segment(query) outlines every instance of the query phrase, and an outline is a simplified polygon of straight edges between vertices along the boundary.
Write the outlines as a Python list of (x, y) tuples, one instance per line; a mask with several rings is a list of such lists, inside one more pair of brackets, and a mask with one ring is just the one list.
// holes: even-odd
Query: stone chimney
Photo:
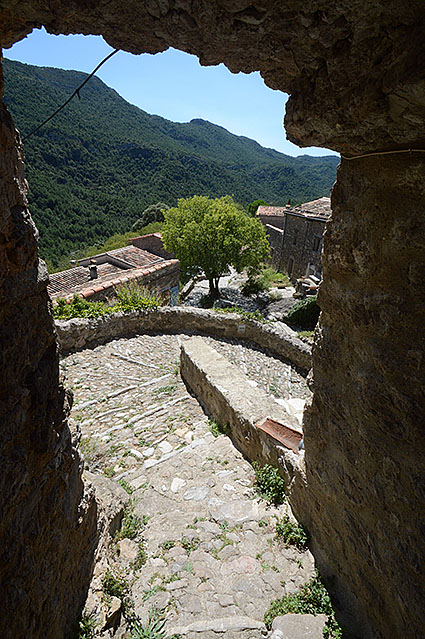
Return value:
[(93, 280), (98, 278), (98, 275), (96, 261), (94, 260), (90, 260), (89, 272), (90, 276), (90, 280)]

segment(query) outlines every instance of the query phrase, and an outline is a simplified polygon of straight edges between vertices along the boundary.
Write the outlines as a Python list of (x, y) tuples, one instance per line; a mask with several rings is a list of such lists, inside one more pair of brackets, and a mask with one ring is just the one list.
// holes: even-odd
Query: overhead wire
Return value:
[(408, 154), (415, 153), (425, 153), (425, 149), (397, 149), (399, 150), (380, 151), (372, 152), (350, 157), (342, 155), (341, 154), (341, 158), (345, 160), (353, 160), (367, 157), (387, 155), (393, 154), (410, 153)]
[(49, 117), (36, 127), (29, 133), (22, 138), (23, 142), (26, 140), (39, 130), (59, 113), (76, 95), (80, 100), (80, 91), (89, 80), (93, 77), (100, 67), (114, 55), (119, 51), (119, 49), (115, 49), (106, 56), (95, 68), (87, 77), (75, 90), (69, 98), (53, 113)]

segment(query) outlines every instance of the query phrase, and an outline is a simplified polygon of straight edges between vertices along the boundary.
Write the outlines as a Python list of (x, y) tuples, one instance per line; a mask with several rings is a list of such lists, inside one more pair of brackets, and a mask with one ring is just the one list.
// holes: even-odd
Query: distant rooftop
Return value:
[(290, 205), (280, 206), (259, 206), (257, 212), (257, 216), (280, 216), (284, 217), (287, 214), (294, 214), (323, 219), (327, 219), (331, 216), (330, 197), (321, 197), (321, 198), (305, 203), (295, 207), (291, 207)]
[[(130, 244), (130, 245), (79, 260), (77, 264), (70, 269), (56, 273), (51, 274), (48, 289), (50, 295), (54, 298), (75, 293), (81, 293), (92, 288), (93, 283), (98, 284), (118, 279), (125, 274), (130, 275), (131, 271), (142, 269), (158, 268), (169, 263), (168, 256), (163, 257), (148, 250)], [(130, 242), (149, 243), (152, 238), (162, 244), (160, 235), (155, 234), (136, 238)]]
[(284, 206), (259, 206), (257, 210), (257, 215), (274, 216), (284, 216), (287, 211), (291, 209), (290, 205), (286, 205)]
[(318, 217), (329, 218), (331, 214), (330, 197), (321, 197), (321, 198), (302, 204), (298, 207), (294, 207), (294, 212), (299, 212), (305, 215), (313, 216)]

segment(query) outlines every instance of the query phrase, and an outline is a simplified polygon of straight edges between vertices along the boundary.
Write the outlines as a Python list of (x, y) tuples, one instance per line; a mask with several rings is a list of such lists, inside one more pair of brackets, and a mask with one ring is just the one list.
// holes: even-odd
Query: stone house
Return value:
[(289, 206), (282, 207), (260, 206), (256, 214), (265, 226), (271, 249), (273, 267), (278, 270), (287, 273), (292, 281), (307, 275), (314, 275), (321, 277), (322, 267), (321, 263), (322, 239), (326, 223), (331, 213), (330, 198), (324, 197), (293, 208)]
[(74, 294), (94, 301), (103, 300), (110, 294), (117, 285), (136, 282), (160, 293), (169, 298), (172, 304), (177, 299), (179, 279), (179, 261), (164, 249), (160, 233), (155, 233), (130, 239), (129, 245), (100, 254), (78, 260), (71, 269), (51, 274), (48, 286), (48, 292), (53, 300), (60, 298), (71, 299)]

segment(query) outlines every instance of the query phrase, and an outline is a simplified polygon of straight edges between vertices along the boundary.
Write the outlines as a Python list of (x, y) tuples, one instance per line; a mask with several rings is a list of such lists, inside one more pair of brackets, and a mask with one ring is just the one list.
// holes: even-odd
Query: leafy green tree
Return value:
[(248, 215), (254, 217), (255, 217), (259, 206), (268, 206), (267, 202), (261, 199), (257, 199), (247, 205), (246, 210)]
[(169, 206), (162, 202), (157, 202), (156, 204), (152, 204), (146, 208), (143, 212), (141, 216), (132, 226), (132, 230), (136, 231), (146, 226), (151, 223), (156, 222), (162, 222), (164, 219), (164, 212), (168, 210)]
[(204, 274), (209, 283), (209, 295), (216, 298), (219, 294), (219, 279), (232, 266), (239, 272), (245, 269), (252, 271), (258, 268), (261, 262), (265, 260), (269, 253), (269, 247), (263, 226), (258, 220), (251, 218), (237, 207), (230, 196), (213, 199), (203, 196), (196, 196), (178, 200), (178, 206), (170, 209), (166, 212), (162, 235), (166, 249), (175, 253), (179, 260), (182, 271), (189, 276)]

